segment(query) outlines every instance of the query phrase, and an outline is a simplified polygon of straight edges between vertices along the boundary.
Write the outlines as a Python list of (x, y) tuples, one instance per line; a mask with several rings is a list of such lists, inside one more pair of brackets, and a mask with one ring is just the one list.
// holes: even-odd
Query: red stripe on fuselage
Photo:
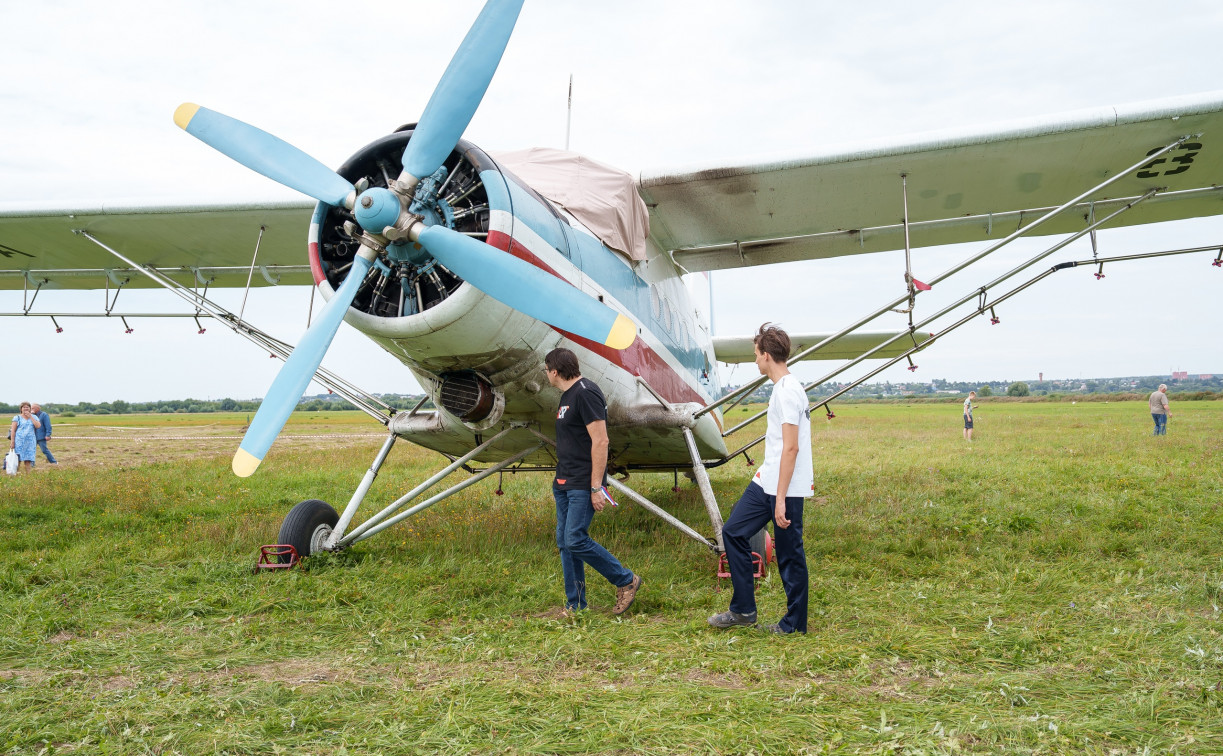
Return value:
[[(554, 329), (575, 343), (591, 351), (634, 376), (641, 377), (666, 400), (674, 403), (694, 402), (704, 406), (707, 402), (657, 353), (640, 338), (635, 339), (632, 345), (623, 350), (618, 350), (571, 333), (553, 326)], [(503, 232), (489, 231), (486, 242), (563, 280), (568, 280), (523, 245)]]

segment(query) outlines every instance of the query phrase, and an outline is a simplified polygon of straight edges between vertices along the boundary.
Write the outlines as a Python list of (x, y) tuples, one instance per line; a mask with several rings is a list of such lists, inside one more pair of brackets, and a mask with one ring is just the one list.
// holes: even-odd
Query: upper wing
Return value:
[[(852, 359), (900, 335), (906, 336), (873, 355), (872, 359), (897, 357), (912, 347), (925, 343), (932, 334), (924, 332), (914, 332), (911, 339), (906, 332), (855, 332), (838, 338), (804, 359), (815, 360)], [(742, 363), (753, 362), (755, 358), (753, 336), (736, 336), (732, 337), (713, 337), (714, 356), (718, 361), (728, 363)], [(823, 341), (833, 334), (797, 334), (790, 334), (792, 354), (796, 354)]]
[(47, 289), (93, 289), (107, 287), (108, 270), (119, 280), (129, 279), (129, 287), (149, 287), (157, 284), (75, 231), (83, 230), (138, 264), (152, 266), (188, 287), (197, 282), (196, 272), (214, 287), (241, 287), (250, 279), (252, 285), (313, 283), (308, 263), (307, 240), (313, 202), (293, 201), (263, 204), (118, 207), (99, 205), (64, 208), (36, 208), (0, 205), (0, 289), (35, 288), (40, 282)]
[(1032, 233), (1068, 233), (1082, 229), (1093, 212), (1097, 219), (1155, 187), (1165, 190), (1120, 216), (1110, 225), (1133, 225), (1223, 213), (1223, 91), (1028, 120), (993, 129), (950, 131), (870, 144), (787, 161), (642, 175), (638, 189), (650, 209), (651, 235), (688, 271), (712, 270), (904, 248), (901, 175), (906, 175), (912, 247), (1002, 238), (1134, 164), (1185, 135), (1193, 135), (1183, 146), (1119, 179), (1099, 195), (1037, 228)]

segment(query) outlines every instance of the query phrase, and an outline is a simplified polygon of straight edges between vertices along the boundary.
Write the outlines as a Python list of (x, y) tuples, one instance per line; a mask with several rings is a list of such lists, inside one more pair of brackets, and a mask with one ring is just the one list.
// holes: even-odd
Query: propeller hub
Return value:
[(384, 188), (376, 187), (367, 190), (360, 195), (353, 210), (356, 220), (367, 232), (379, 234), (388, 226), (394, 226), (398, 219), (401, 211), (400, 200), (396, 194)]
[(416, 265), (423, 265), (431, 259), (429, 253), (423, 249), (419, 243), (407, 241), (409, 242), (396, 242), (387, 246), (387, 253), (390, 259), (397, 262), (405, 262)]

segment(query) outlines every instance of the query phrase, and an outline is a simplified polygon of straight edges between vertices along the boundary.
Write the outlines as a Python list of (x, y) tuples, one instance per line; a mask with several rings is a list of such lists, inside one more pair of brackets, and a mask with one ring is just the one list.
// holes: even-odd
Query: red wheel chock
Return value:
[[(757, 552), (752, 552), (752, 560), (754, 568), (753, 577), (757, 579), (764, 577), (766, 572), (767, 564)], [(726, 553), (719, 554), (719, 561), (717, 571), (717, 578), (731, 578), (727, 561)]]
[[(753, 577), (759, 579), (766, 576), (768, 563), (776, 563), (773, 540), (770, 534), (765, 532), (765, 553), (763, 557), (757, 552), (751, 552), (754, 570)], [(726, 554), (722, 552), (719, 556), (717, 572), (717, 578), (731, 578), (730, 574)]]
[(264, 545), (260, 547), (260, 553), (256, 566), (256, 571), (263, 570), (273, 570), (290, 569), (300, 564), (301, 560), (294, 546), (287, 544), (276, 544), (274, 545)]
[[(765, 577), (768, 563), (776, 563), (776, 557), (774, 547), (774, 540), (766, 530), (765, 535), (765, 554), (763, 560), (758, 552), (751, 552), (754, 569), (753, 577), (758, 579)], [(722, 552), (719, 556), (717, 572), (717, 578), (730, 578), (726, 554)]]

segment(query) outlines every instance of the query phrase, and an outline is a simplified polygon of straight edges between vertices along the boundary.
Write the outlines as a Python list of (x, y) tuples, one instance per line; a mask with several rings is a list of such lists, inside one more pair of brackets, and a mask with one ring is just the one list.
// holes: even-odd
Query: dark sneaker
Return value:
[(638, 575), (634, 574), (632, 582), (625, 586), (617, 588), (616, 601), (612, 611), (612, 615), (619, 615), (627, 611), (634, 601), (637, 593), (642, 583), (641, 579)]
[(784, 635), (789, 633), (780, 627), (779, 623), (775, 623), (767, 626), (763, 629), (768, 633)]
[(731, 611), (727, 611), (722, 613), (711, 616), (708, 621), (711, 626), (722, 628), (728, 628), (738, 626), (754, 626), (757, 622), (757, 616), (755, 612), (748, 614), (742, 614)]

